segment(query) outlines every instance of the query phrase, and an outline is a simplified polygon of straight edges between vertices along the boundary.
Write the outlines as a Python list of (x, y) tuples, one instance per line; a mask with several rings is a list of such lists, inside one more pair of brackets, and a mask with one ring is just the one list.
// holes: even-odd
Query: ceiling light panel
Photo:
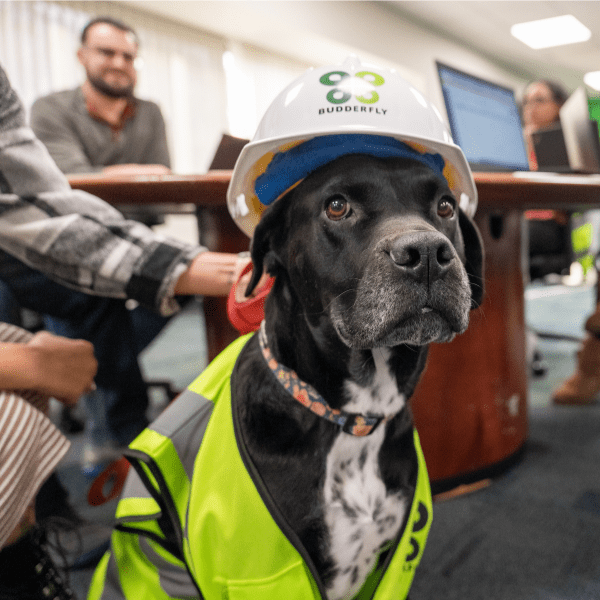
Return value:
[(590, 39), (591, 35), (591, 31), (572, 15), (564, 15), (562, 16), (516, 24), (511, 27), (511, 34), (518, 39), (533, 49), (541, 49), (586, 41)]

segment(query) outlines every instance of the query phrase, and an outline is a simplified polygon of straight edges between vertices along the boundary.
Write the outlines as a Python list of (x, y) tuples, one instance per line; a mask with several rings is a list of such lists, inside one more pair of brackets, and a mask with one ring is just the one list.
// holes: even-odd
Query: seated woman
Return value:
[[(529, 210), (525, 214), (528, 220), (529, 238), (529, 270), (531, 279), (543, 278), (547, 274), (568, 271), (572, 262), (571, 235), (569, 215), (562, 211), (543, 211)], [(533, 137), (538, 132), (551, 129), (559, 125), (559, 110), (568, 97), (567, 91), (558, 83), (547, 80), (535, 80), (526, 87), (522, 102), (523, 129), (531, 170), (538, 170), (538, 164)]]

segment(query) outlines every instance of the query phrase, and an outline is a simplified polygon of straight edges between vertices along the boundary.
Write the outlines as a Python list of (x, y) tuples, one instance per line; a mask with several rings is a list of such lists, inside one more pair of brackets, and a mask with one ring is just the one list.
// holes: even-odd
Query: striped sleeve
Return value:
[(86, 293), (115, 298), (132, 298), (166, 316), (175, 312), (179, 306), (172, 293), (177, 280), (195, 256), (207, 249), (159, 236), (141, 223), (125, 220), (119, 212), (98, 198), (80, 190), (68, 189), (25, 196), (12, 193), (0, 193), (0, 248), (23, 262), (62, 284)]
[(27, 507), (31, 503), (42, 484), (68, 450), (70, 443), (42, 412), (38, 410), (21, 397), (13, 393), (2, 392), (0, 396), (0, 548), (23, 517)]

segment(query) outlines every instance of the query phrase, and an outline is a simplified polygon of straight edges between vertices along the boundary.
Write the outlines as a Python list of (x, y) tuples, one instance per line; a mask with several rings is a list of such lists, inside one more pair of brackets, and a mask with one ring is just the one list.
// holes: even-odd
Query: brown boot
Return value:
[(563, 383), (553, 394), (553, 401), (557, 404), (564, 404), (581, 405), (594, 403), (600, 391), (600, 339), (593, 334), (588, 334), (577, 354), (578, 364), (575, 373)]

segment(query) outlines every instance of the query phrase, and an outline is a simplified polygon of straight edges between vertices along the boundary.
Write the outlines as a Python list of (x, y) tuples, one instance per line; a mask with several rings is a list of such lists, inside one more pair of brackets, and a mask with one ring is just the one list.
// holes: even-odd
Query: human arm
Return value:
[[(41, 140), (60, 169), (64, 173), (143, 174), (170, 173), (171, 164), (164, 119), (157, 104), (148, 100), (132, 99), (135, 110), (128, 110), (123, 122), (121, 113), (128, 108), (126, 99), (113, 99), (107, 102), (106, 97), (99, 96), (87, 80), (80, 88), (53, 93), (36, 100), (31, 108), (31, 126), (37, 137)], [(94, 116), (88, 112), (88, 100), (95, 108)]]
[(144, 153), (143, 164), (134, 163), (102, 165), (93, 165), (84, 150), (80, 137), (70, 121), (73, 117), (62, 103), (53, 95), (37, 99), (31, 109), (31, 126), (35, 135), (43, 144), (62, 173), (100, 173), (108, 175), (150, 175), (171, 173), (169, 155), (166, 140), (166, 129), (158, 107), (154, 107), (158, 115), (150, 113), (156, 122), (156, 132), (152, 125), (152, 137), (147, 140), (146, 147), (138, 151)]
[(147, 141), (147, 148), (138, 150), (145, 153), (144, 159), (139, 161), (142, 164), (134, 163), (104, 165), (93, 165), (86, 153), (80, 137), (81, 133), (77, 132), (70, 121), (73, 117), (66, 108), (53, 95), (36, 100), (31, 109), (31, 126), (35, 135), (43, 144), (62, 173), (91, 173), (111, 175), (118, 175), (143, 174), (147, 175), (171, 173), (169, 156), (166, 144), (166, 131), (161, 117), (158, 123), (158, 131), (152, 133), (152, 138)]
[(206, 252), (198, 255), (193, 259), (188, 267), (181, 275), (175, 285), (174, 291), (175, 295), (190, 295), (194, 294), (216, 296), (227, 296), (232, 285), (237, 281), (250, 259), (245, 253), (237, 254)]
[[(191, 263), (205, 248), (161, 237), (138, 222), (125, 220), (120, 212), (96, 197), (81, 191), (71, 189), (66, 179), (52, 160), (45, 148), (25, 124), (24, 111), (5, 74), (0, 67), (0, 193), (0, 248), (63, 284), (88, 293), (118, 298), (132, 298), (166, 315), (173, 313), (179, 307), (174, 297), (176, 285)], [(237, 255), (205, 256), (200, 267), (184, 279), (181, 293), (202, 294), (206, 284), (223, 296), (228, 293), (227, 283), (234, 280)], [(229, 266), (224, 272), (222, 260), (228, 261)], [(217, 278), (215, 282), (205, 281), (213, 275)], [(213, 257), (218, 265), (210, 264)]]
[[(166, 315), (171, 314), (177, 307), (174, 295), (213, 295), (226, 296), (249, 259), (236, 254), (207, 252), (201, 247), (162, 238), (140, 223), (125, 220), (116, 210), (100, 200), (84, 192), (71, 190), (67, 193), (40, 194), (34, 197), (23, 198), (9, 194), (0, 195), (0, 248), (63, 284), (88, 293), (117, 298), (132, 298)], [(50, 238), (53, 242), (49, 249), (47, 242)]]
[(32, 390), (53, 397), (68, 405), (75, 404), (81, 395), (93, 389), (93, 382), (97, 369), (97, 362), (94, 356), (92, 344), (84, 340), (74, 340), (54, 335), (44, 330), (33, 335), (28, 343), (0, 342), (0, 389), (9, 390)]

